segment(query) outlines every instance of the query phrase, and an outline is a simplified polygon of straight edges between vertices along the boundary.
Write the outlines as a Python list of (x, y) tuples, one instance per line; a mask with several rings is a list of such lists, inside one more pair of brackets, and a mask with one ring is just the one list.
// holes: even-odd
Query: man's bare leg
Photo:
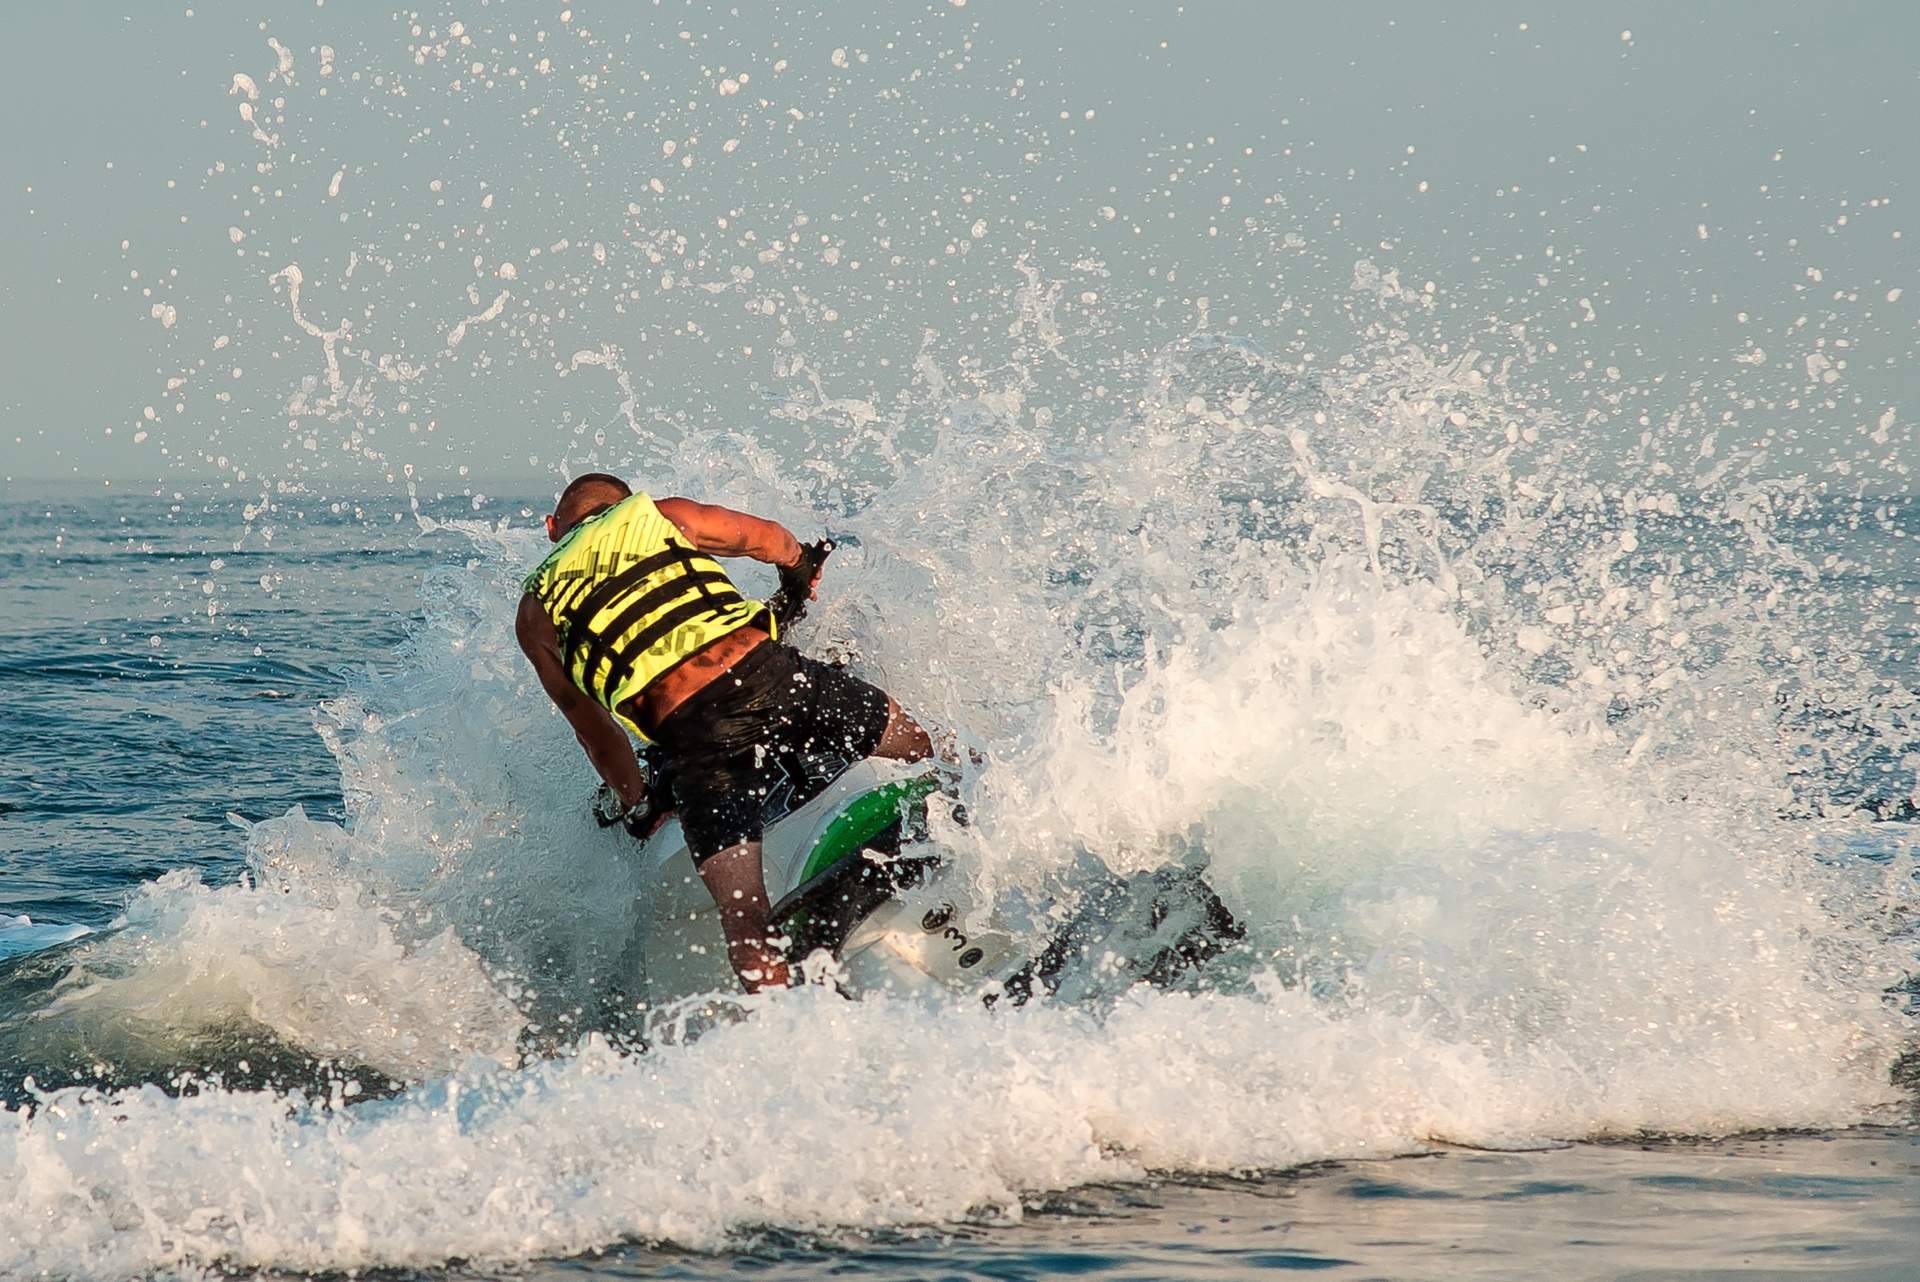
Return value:
[(761, 842), (738, 843), (701, 861), (697, 869), (719, 908), (729, 961), (749, 993), (765, 988), (788, 986), (790, 979), (783, 953), (770, 942), (770, 906), (764, 879)]

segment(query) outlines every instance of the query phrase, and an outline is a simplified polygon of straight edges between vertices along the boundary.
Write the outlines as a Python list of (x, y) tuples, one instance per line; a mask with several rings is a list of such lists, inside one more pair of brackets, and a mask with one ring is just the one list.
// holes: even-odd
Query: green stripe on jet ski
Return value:
[(914, 779), (892, 782), (856, 797), (832, 820), (811, 851), (798, 880), (801, 885), (864, 848), (872, 839), (900, 817), (902, 802), (912, 803), (923, 799), (939, 786), (937, 778), (928, 774)]

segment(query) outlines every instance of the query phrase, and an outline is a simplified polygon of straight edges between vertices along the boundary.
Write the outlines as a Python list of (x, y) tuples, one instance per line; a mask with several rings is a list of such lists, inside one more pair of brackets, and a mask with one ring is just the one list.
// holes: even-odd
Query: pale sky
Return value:
[[(1907, 206), (1920, 161), (1920, 7), (1907, 2), (1535, 3), (1294, 5), (1268, 0), (1123, 5), (1105, 0), (736, 4), (554, 4), (466, 1), (406, 14), (367, 4), (14, 5), (0, 19), (15, 60), (0, 90), (10, 141), (0, 220), (0, 474), (13, 494), (33, 478), (175, 479), (417, 469), (426, 477), (533, 475), (565, 447), (573, 424), (605, 424), (623, 397), (606, 369), (560, 369), (579, 350), (617, 349), (644, 418), (754, 420), (798, 353), (833, 395), (886, 395), (930, 343), (991, 361), (1027, 264), (1044, 284), (1100, 264), (1104, 342), (1143, 349), (1189, 327), (1203, 294), (1217, 328), (1270, 323), (1285, 303), (1338, 298), (1361, 257), (1436, 287), (1461, 315), (1581, 325), (1580, 349), (1638, 379), (1708, 377), (1753, 350), (1799, 362), (1812, 316), (1845, 340), (1845, 384), (1862, 414), (1913, 405), (1920, 221)], [(322, 342), (297, 327), (286, 293), (290, 263), (302, 272), (309, 324), (349, 323), (344, 394), (328, 408)], [(755, 291), (778, 288), (780, 315), (757, 313)]]

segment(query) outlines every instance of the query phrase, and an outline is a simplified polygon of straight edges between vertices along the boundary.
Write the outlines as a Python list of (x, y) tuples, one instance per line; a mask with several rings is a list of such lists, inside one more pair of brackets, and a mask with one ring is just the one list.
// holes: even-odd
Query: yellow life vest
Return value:
[(564, 662), (572, 682), (643, 738), (646, 734), (619, 710), (685, 659), (748, 624), (775, 632), (773, 617), (763, 604), (743, 597), (717, 562), (697, 552), (645, 493), (638, 493), (578, 523), (524, 581), (524, 590), (534, 595), (556, 627)]

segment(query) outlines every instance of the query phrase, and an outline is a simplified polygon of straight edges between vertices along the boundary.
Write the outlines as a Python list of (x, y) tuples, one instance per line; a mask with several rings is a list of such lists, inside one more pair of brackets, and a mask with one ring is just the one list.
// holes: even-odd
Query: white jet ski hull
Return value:
[[(789, 959), (803, 963), (831, 955), (835, 982), (852, 998), (882, 991), (899, 996), (969, 995), (979, 1000), (1021, 1002), (1041, 991), (1080, 999), (1140, 982), (1164, 985), (1213, 958), (1241, 936), (1240, 927), (1195, 868), (1176, 864), (1125, 879), (1106, 874), (1083, 889), (1062, 919), (1049, 915), (1046, 938), (1008, 923), (994, 905), (976, 903), (969, 877), (942, 860), (928, 838), (928, 810), (943, 807), (955, 823), (965, 823), (963, 810), (942, 800), (943, 767), (869, 760), (852, 764), (800, 807), (767, 823), (763, 844), (763, 866), (775, 930), (788, 940)], [(676, 819), (667, 824), (641, 848), (645, 879), (624, 988), (643, 1005), (655, 1008), (696, 994), (737, 992), (715, 906), (692, 864)]]

